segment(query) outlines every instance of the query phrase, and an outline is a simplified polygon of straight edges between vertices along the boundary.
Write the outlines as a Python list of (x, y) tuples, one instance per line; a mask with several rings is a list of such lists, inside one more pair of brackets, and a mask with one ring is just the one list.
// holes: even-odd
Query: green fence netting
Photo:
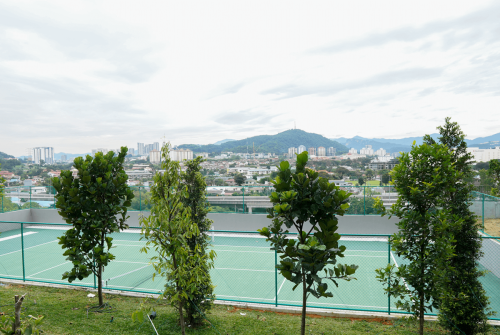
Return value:
[[(270, 249), (269, 243), (256, 232), (228, 231), (208, 231), (211, 247), (217, 254), (211, 275), (215, 290), (216, 299), (235, 302), (264, 304), (278, 306), (302, 306), (302, 295), (300, 290), (292, 290), (293, 284), (280, 275), (275, 266), (279, 260), (279, 254)], [(72, 283), (62, 280), (62, 274), (73, 266), (65, 257), (57, 238), (72, 226), (65, 224), (60, 224), (1, 221), (0, 226), (0, 278), (97, 288), (97, 279), (93, 276)], [(399, 266), (406, 261), (390, 250), (389, 235), (366, 235), (344, 234), (339, 242), (347, 248), (344, 258), (338, 260), (346, 264), (355, 264), (359, 266), (355, 276), (358, 280), (349, 282), (339, 281), (339, 287), (329, 285), (334, 297), (317, 299), (312, 296), (308, 298), (308, 307), (392, 313), (403, 313), (395, 307), (395, 301), (384, 293), (384, 285), (375, 279), (375, 269), (385, 267), (388, 263)], [(112, 234), (114, 247), (111, 252), (117, 257), (104, 269), (103, 284), (104, 289), (148, 293), (161, 293), (165, 284), (164, 278), (156, 276), (153, 281), (154, 269), (149, 260), (151, 253), (145, 254), (139, 251), (146, 244), (141, 238), (140, 227), (132, 227), (124, 231)], [(481, 280), (490, 299), (492, 310), (498, 313), (491, 319), (500, 320), (500, 239), (482, 233), (483, 255), (478, 266), (487, 272)]]

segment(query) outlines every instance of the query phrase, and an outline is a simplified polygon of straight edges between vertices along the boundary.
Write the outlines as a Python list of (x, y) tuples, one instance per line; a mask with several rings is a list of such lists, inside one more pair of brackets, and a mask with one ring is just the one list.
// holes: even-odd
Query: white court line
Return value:
[(49, 230), (67, 230), (71, 229), (70, 225), (68, 223), (68, 226), (62, 227), (50, 227), (46, 226), (42, 227), (36, 226), (35, 225), (31, 226), (31, 225), (26, 228), (30, 229), (34, 229)]
[[(55, 241), (52, 241), (41, 244), (26, 248), (23, 250), (26, 250), (40, 246), (44, 245), (49, 243), (58, 242), (58, 240), (53, 240)], [(22, 249), (14, 251), (4, 254), (0, 255), (0, 257), (14, 253), (22, 251)]]
[(52, 267), (41, 271), (31, 275), (26, 278), (29, 278), (40, 273), (50, 270), (57, 267), (61, 266), (65, 264), (70, 263), (69, 261), (67, 262), (65, 262), (63, 263)]
[(113, 263), (121, 263), (136, 264), (149, 264), (151, 263), (138, 262), (122, 261), (110, 261)]
[(213, 247), (230, 247), (247, 248), (264, 248), (268, 249), (272, 246), (265, 247), (249, 246), (240, 246), (224, 245), (213, 245)]
[[(0, 241), (3, 241), (12, 239), (17, 238), (22, 236), (22, 234), (16, 234), (18, 235), (7, 236), (9, 237), (0, 238)], [(25, 236), (33, 234), (36, 234), (36, 232), (27, 232), (23, 234)]]
[(244, 251), (228, 250), (214, 250), (218, 252), (223, 251), (231, 252), (246, 253), (255, 253), (272, 254), (276, 254), (273, 252), (264, 252), (248, 251)]
[(269, 272), (274, 273), (274, 271), (268, 270), (260, 270), (246, 269), (242, 269), (226, 268), (213, 268), (216, 270), (226, 270), (243, 271), (247, 271), (264, 272)]
[(286, 279), (285, 277), (279, 289), (278, 290), (277, 294), (278, 296), (281, 289), (284, 284), (284, 283), (286, 280)]
[[(390, 253), (393, 260), (397, 268), (399, 268), (399, 267), (393, 254), (392, 251)], [(405, 280), (403, 278), (403, 281), (405, 285), (408, 290), (409, 292), (410, 290)]]

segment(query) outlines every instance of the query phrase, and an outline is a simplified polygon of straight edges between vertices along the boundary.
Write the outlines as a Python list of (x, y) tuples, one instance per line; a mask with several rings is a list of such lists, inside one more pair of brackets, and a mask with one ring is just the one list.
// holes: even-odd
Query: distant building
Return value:
[(297, 154), (298, 152), (299, 154), (305, 151), (306, 151), (306, 147), (304, 145), (300, 145), (298, 148)]
[(327, 150), (327, 156), (335, 156), (336, 154), (336, 148), (332, 147), (329, 147)]
[(293, 147), (289, 148), (288, 149), (288, 157), (291, 158), (295, 157), (295, 155), (297, 152), (297, 148)]
[(170, 157), (172, 160), (181, 162), (185, 160), (192, 160), (193, 158), (193, 151), (192, 151), (189, 149), (176, 149), (170, 151)]
[(375, 152), (375, 155), (380, 156), (385, 156), (386, 154), (386, 150), (382, 148), (381, 148)]
[(61, 160), (60, 158), (61, 162), (66, 162), (67, 160), (67, 155), (61, 155)]
[(145, 154), (144, 149), (144, 143), (137, 143), (138, 149), (138, 155), (142, 155)]
[(135, 149), (133, 148), (128, 148), (128, 154), (134, 156), (135, 154)]
[(318, 147), (317, 152), (317, 156), (326, 156), (326, 149), (323, 147)]
[(40, 164), (41, 160), (42, 160), (47, 164), (54, 164), (54, 148), (52, 147), (36, 147), (32, 149), (32, 154), (33, 160), (35, 164)]
[(308, 149), (308, 153), (311, 157), (312, 155), (316, 156), (316, 149), (315, 147), (311, 147)]
[(351, 148), (349, 151), (349, 153), (353, 154), (357, 154), (357, 150), (355, 148)]
[(397, 159), (392, 159), (388, 161), (371, 160), (373, 161), (369, 163), (369, 168), (373, 170), (384, 170), (382, 169), (388, 170), (392, 170), (398, 163), (399, 165), (399, 160)]
[(208, 158), (209, 157), (209, 153), (204, 152), (202, 153), (198, 153), (195, 155), (196, 157), (200, 156), (204, 158)]
[(472, 159), (476, 162), (488, 162), (493, 159), (500, 159), (500, 146), (498, 146), (494, 148), (496, 149), (480, 149), (477, 147), (473, 147), (467, 148), (467, 153), (471, 153), (472, 154), (474, 158)]
[(96, 156), (94, 155), (98, 152), (102, 152), (104, 155), (108, 153), (108, 149), (102, 148), (98, 148), (96, 149), (92, 149), (92, 156)]
[(366, 145), (365, 148), (360, 149), (360, 154), (370, 155), (370, 156), (374, 155), (374, 152), (371, 145)]
[(156, 164), (160, 163), (161, 161), (161, 152), (157, 150), (153, 150), (149, 152), (149, 159), (151, 163)]

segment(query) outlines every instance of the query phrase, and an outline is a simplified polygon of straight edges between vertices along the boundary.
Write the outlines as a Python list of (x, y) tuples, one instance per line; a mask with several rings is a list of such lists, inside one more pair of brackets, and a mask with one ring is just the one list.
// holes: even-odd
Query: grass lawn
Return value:
[[(380, 186), (380, 181), (376, 180), (369, 180), (364, 182), (366, 183), (362, 186)], [(357, 180), (350, 180), (349, 183), (350, 181), (353, 185), (354, 186), (358, 186), (358, 184)]]
[[(105, 313), (87, 312), (87, 308), (97, 304), (97, 298), (88, 298), (86, 290), (60, 289), (44, 287), (14, 285), (0, 286), (0, 311), (12, 315), (14, 295), (21, 295), (27, 293), (23, 306), (24, 315), (45, 315), (42, 328), (45, 334), (155, 334), (151, 324), (147, 321), (140, 323), (133, 323), (131, 319), (131, 313), (138, 309), (143, 299), (116, 295), (106, 295), (105, 299), (113, 308)], [(208, 322), (197, 328), (188, 328), (187, 334), (284, 334), (288, 335), (300, 333), (300, 316), (273, 312), (241, 309), (229, 306), (217, 305), (206, 315), (218, 331), (212, 328)], [(406, 320), (392, 321), (308, 316), (307, 321), (307, 334), (358, 334), (362, 333), (381, 334), (415, 334), (417, 330), (417, 324)], [(154, 322), (159, 334), (180, 334), (180, 329), (175, 312), (170, 306), (163, 301), (150, 300), (151, 305), (155, 306), (157, 317)], [(446, 332), (434, 322), (426, 322), (426, 334), (446, 334)]]

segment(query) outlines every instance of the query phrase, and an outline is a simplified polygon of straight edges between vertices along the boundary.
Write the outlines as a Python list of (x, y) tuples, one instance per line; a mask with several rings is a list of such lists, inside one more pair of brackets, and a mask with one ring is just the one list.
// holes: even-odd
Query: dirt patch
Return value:
[[(495, 218), (497, 219), (485, 219), (484, 222), (484, 231), (488, 234), (492, 236), (500, 236), (500, 218)], [(480, 218), (479, 222), (482, 226), (482, 221)]]
[[(381, 318), (356, 318), (350, 317), (330, 316), (326, 316), (314, 314), (309, 314), (308, 312), (307, 317), (314, 318), (325, 318), (344, 319), (348, 319), (352, 322), (360, 321), (371, 322), (376, 322), (380, 323), (384, 325), (394, 325), (391, 321)], [(233, 306), (229, 306), (233, 309), (228, 309), (229, 313), (234, 313), (240, 311), (251, 311), (263, 313), (272, 313), (280, 315), (287, 315), (301, 317), (301, 314), (297, 313), (275, 312), (276, 311), (263, 310), (253, 309), (241, 308)]]

